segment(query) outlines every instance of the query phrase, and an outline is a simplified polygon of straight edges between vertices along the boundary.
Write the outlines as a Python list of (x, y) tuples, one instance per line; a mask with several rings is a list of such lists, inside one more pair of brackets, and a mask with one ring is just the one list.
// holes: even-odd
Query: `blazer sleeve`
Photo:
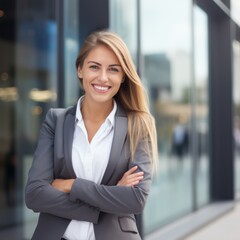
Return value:
[(150, 190), (152, 176), (152, 167), (149, 158), (144, 149), (144, 145), (142, 141), (138, 146), (136, 150), (134, 161), (130, 162), (129, 168), (136, 165), (138, 166), (138, 171), (144, 171), (144, 177), (139, 184), (133, 187), (119, 186), (112, 186), (100, 185), (88, 180), (83, 179), (79, 178), (75, 179), (75, 180), (70, 193), (70, 200), (74, 202), (79, 200), (89, 204), (97, 208), (104, 212), (118, 214), (130, 213), (135, 214), (141, 213), (145, 205), (148, 194)]
[(73, 202), (69, 200), (69, 194), (64, 193), (52, 187), (51, 183), (54, 178), (54, 166), (53, 161), (54, 143), (54, 139), (56, 116), (53, 112), (55, 112), (51, 108), (46, 116), (45, 120), (42, 125), (38, 142), (38, 145), (34, 154), (33, 162), (29, 172), (28, 179), (25, 189), (25, 200), (27, 207), (31, 209), (36, 212), (42, 212), (47, 213), (61, 217), (71, 219), (96, 223), (98, 222), (99, 210), (81, 201)]

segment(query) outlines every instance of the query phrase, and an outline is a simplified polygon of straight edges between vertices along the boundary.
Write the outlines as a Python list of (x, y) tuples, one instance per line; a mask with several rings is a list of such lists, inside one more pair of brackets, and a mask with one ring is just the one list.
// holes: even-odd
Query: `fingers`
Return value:
[(143, 171), (139, 172), (134, 172), (137, 170), (137, 166), (135, 166), (133, 167), (126, 172), (125, 172), (124, 176), (126, 179), (130, 179), (138, 177), (143, 176), (144, 172)]
[(142, 172), (133, 173), (136, 171), (137, 167), (134, 167), (132, 168), (124, 174), (124, 185), (127, 186), (133, 186), (138, 184), (143, 178), (144, 172), (140, 171)]
[(132, 177), (126, 180), (126, 186), (134, 186), (138, 184), (143, 178), (143, 174), (141, 175), (130, 176)]
[(135, 166), (131, 168), (126, 172), (125, 173), (124, 175), (129, 175), (133, 173), (137, 170), (138, 166)]
[(137, 170), (138, 166), (135, 166), (131, 168), (126, 172), (125, 172), (124, 176), (126, 176), (124, 177), (129, 176), (142, 175), (144, 173), (142, 171), (137, 173), (133, 173)]
[(133, 173), (125, 177), (129, 178), (127, 179), (133, 179), (131, 178), (135, 179), (134, 178), (142, 177), (144, 174), (144, 172), (140, 171), (142, 172)]
[(138, 167), (136, 166), (135, 166), (131, 168), (126, 172), (125, 172), (122, 178), (117, 184), (119, 186), (134, 186), (136, 185), (143, 179), (144, 173), (143, 171), (139, 172), (136, 172), (136, 171)]

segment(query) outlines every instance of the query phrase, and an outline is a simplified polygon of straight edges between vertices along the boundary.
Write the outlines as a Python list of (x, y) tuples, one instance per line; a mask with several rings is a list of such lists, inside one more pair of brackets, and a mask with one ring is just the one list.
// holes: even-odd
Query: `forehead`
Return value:
[(86, 61), (91, 61), (107, 62), (111, 62), (111, 64), (120, 64), (120, 63), (116, 55), (113, 51), (113, 50), (106, 46), (101, 44), (95, 47), (90, 51), (85, 60)]

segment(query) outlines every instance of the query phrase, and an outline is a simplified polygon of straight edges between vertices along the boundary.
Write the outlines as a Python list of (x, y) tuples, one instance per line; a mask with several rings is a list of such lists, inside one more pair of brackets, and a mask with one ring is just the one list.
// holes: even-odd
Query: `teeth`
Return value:
[(108, 89), (108, 87), (98, 86), (100, 85), (94, 85), (95, 88), (102, 91), (107, 91)]

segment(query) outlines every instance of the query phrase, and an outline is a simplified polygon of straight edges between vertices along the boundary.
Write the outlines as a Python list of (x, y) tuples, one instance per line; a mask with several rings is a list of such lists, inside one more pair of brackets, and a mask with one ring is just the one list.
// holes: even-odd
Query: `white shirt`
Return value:
[[(81, 97), (78, 101), (77, 105), (76, 116), (76, 123), (74, 135), (73, 139), (72, 152), (72, 162), (75, 173), (78, 178), (83, 178), (94, 182), (100, 184), (107, 166), (110, 154), (112, 143), (114, 131), (114, 122), (115, 114), (117, 109), (117, 105), (115, 101), (113, 109), (99, 129), (89, 144), (87, 133), (82, 116), (80, 109), (80, 105), (84, 97)], [(95, 240), (94, 230), (93, 223), (87, 222), (82, 221), (72, 220), (68, 226), (65, 232), (63, 237), (69, 240)]]

